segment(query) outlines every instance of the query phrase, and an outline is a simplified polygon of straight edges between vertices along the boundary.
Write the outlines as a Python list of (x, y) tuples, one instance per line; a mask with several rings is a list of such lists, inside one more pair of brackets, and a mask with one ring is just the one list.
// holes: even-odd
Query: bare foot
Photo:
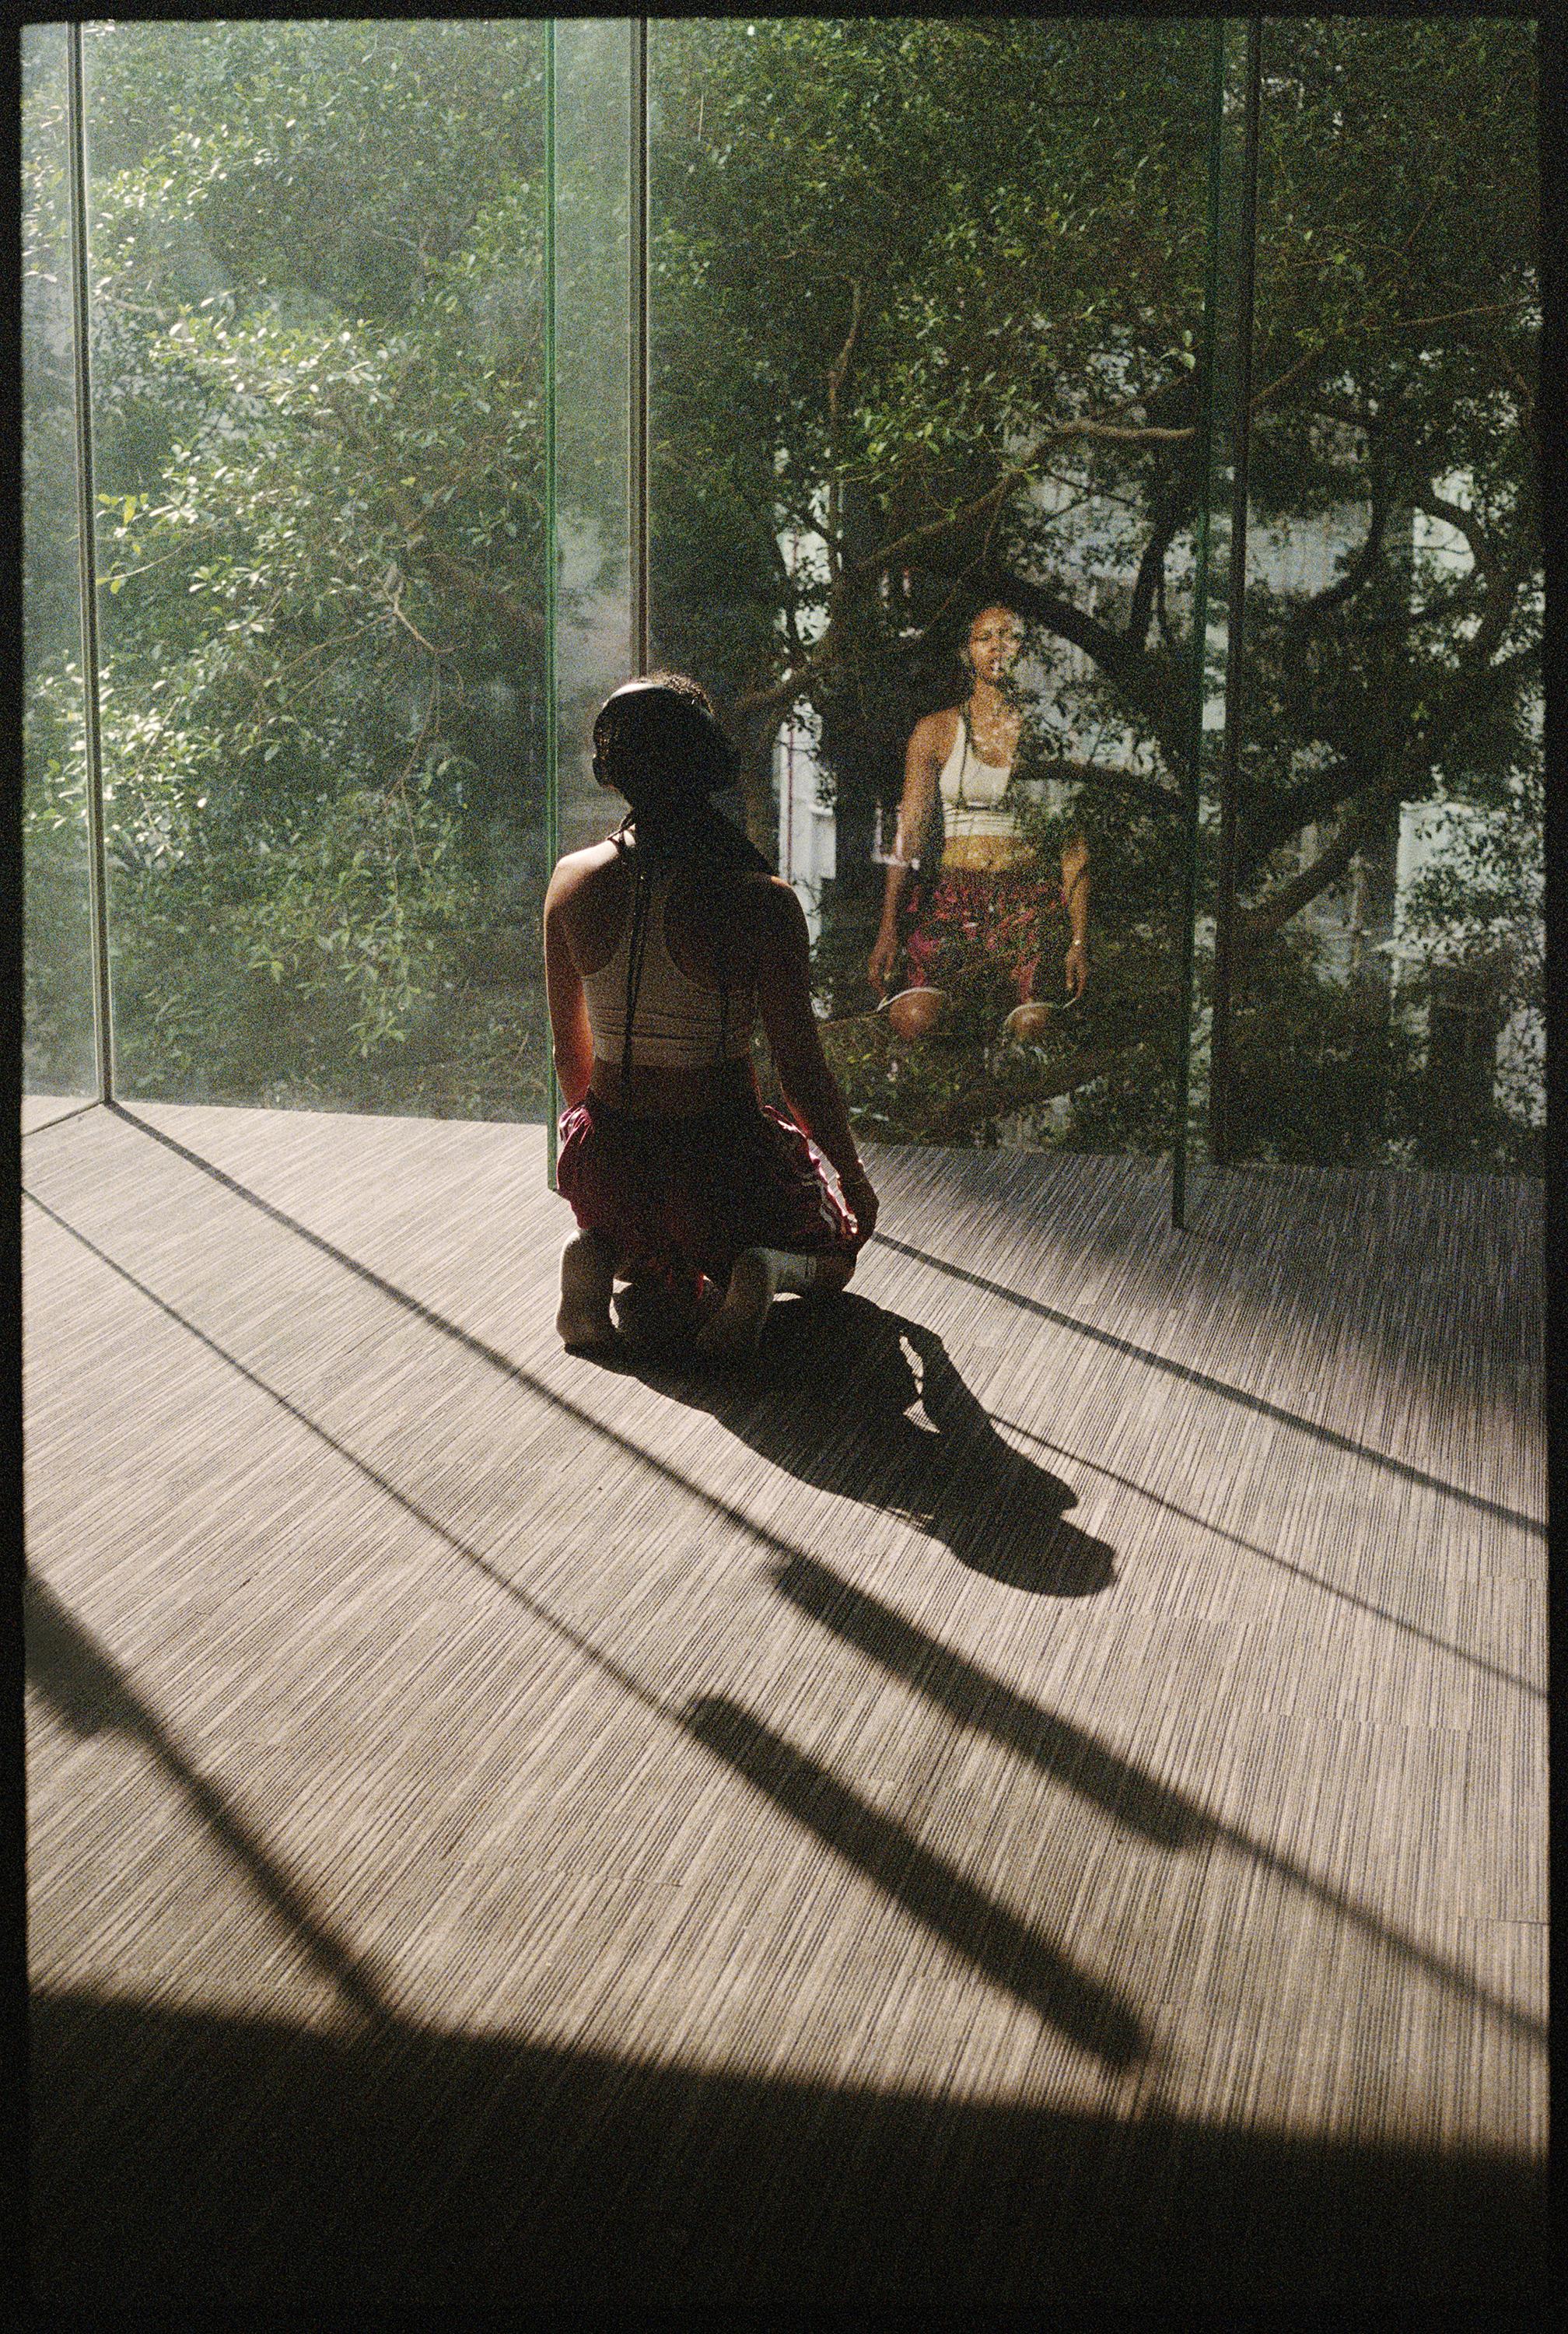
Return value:
[(756, 1248), (743, 1251), (735, 1260), (724, 1300), (694, 1340), (694, 1351), (703, 1359), (717, 1361), (746, 1357), (756, 1352), (781, 1277), (781, 1260), (775, 1251)]
[(700, 1358), (716, 1361), (743, 1358), (756, 1353), (774, 1296), (782, 1292), (803, 1297), (842, 1284), (836, 1264), (813, 1254), (756, 1247), (742, 1251), (734, 1263), (724, 1299), (694, 1340), (694, 1351)]
[(612, 1256), (607, 1242), (592, 1232), (581, 1232), (564, 1245), (561, 1260), (561, 1302), (556, 1319), (557, 1332), (568, 1351), (601, 1352), (612, 1349), (616, 1341), (609, 1309), (613, 1280)]
[(1048, 1035), (1056, 1017), (1057, 1008), (1048, 1001), (1030, 1000), (1017, 1006), (1005, 1018), (1002, 1032), (1004, 1038), (1019, 1043), (1039, 1042)]

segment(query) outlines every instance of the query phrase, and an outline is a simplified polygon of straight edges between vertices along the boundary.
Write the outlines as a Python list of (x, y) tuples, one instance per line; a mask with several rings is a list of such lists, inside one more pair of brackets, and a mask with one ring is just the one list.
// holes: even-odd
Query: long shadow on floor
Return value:
[(623, 1361), (621, 1365), (673, 1399), (708, 1411), (716, 1422), (772, 1463), (822, 1490), (882, 1508), (945, 1542), (960, 1563), (1014, 1588), (1058, 1596), (1097, 1595), (1115, 1580), (1114, 1550), (1063, 1519), (1077, 1497), (1063, 1480), (1007, 1445), (961, 1377), (935, 1331), (852, 1293), (825, 1304), (784, 1300), (775, 1305), (757, 1360), (735, 1374), (705, 1374), (669, 1354)]
[(1150, 2117), (1139, 2122), (616, 2059), (505, 2037), (450, 2035), (397, 2018), (355, 2038), (154, 2004), (41, 1996), (34, 2004), (34, 2283), (43, 2320), (66, 2326), (219, 2307), (231, 2323), (314, 2324), (520, 2303), (548, 2322), (602, 2322), (605, 2310), (718, 2307), (732, 2323), (819, 2310), (832, 2322), (882, 2304), (923, 2323), (949, 2311), (979, 2324), (1034, 2323), (1052, 2303), (1180, 2303), (1211, 2324), (1232, 2304), (1289, 2304), (1290, 2313), (1398, 2305), (1405, 2324), (1455, 2309), (1544, 2306), (1544, 2200), (1538, 2170), (1506, 2158), (1285, 2137)]
[(1143, 2024), (1124, 1995), (1088, 1976), (1046, 1938), (911, 1837), (907, 1828), (870, 1806), (824, 1767), (727, 1697), (702, 1697), (683, 1722), (696, 1737), (791, 1816), (862, 1871), (986, 1974), (1109, 2067), (1122, 2071), (1148, 2057), (1150, 2045)]
[[(703, 1696), (683, 1711), (664, 1704), (581, 1639), (579, 1647), (674, 1724), (683, 1727), (772, 1802), (854, 1866), (946, 1945), (1109, 2067), (1121, 2070), (1150, 2057), (1150, 2038), (1130, 2001), (1082, 1972), (1044, 1934), (1027, 1924), (822, 1766), (735, 1702)], [(106, 1729), (121, 1734), (151, 1756), (207, 1825), (213, 1838), (303, 1944), (319, 1972), (334, 1982), (343, 2006), (367, 2020), (386, 2022), (391, 1987), (387, 1974), (334, 1934), (332, 1916), (241, 1813), (230, 1794), (205, 1779), (110, 1654), (40, 1579), (31, 1575), (24, 1585), (28, 1683), (63, 1723), (82, 1739)]]

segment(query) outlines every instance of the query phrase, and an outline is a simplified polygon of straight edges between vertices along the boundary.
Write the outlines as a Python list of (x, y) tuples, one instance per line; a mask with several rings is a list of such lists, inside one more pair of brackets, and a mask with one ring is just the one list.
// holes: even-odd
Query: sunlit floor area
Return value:
[(312, 2312), (378, 2303), (975, 2309), (986, 2324), (1057, 2298), (1534, 2295), (1545, 2127), (1544, 1492), (1539, 1191), (1500, 1178), (1255, 1169), (1198, 1178), (1188, 1231), (1170, 1229), (1167, 1174), (1149, 1161), (903, 1148), (870, 1154), (884, 1212), (847, 1298), (779, 1301), (757, 1365), (732, 1381), (565, 1355), (553, 1336), (555, 1265), (570, 1213), (546, 1189), (542, 1128), (215, 1108), (33, 1103), (24, 1147), (35, 2285), (46, 2305), (194, 2300)]

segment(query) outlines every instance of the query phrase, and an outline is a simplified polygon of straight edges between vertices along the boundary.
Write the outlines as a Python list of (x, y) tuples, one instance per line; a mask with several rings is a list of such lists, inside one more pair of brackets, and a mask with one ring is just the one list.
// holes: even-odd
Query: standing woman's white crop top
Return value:
[(1011, 839), (1016, 835), (1016, 822), (1010, 809), (1003, 807), (1003, 797), (1010, 775), (1010, 766), (995, 766), (978, 759), (970, 745), (967, 716), (960, 708), (954, 744), (940, 774), (938, 783), (948, 838), (992, 837)]
[[(753, 983), (730, 989), (723, 1008), (724, 1043), (720, 1049), (721, 992), (692, 981), (672, 960), (665, 936), (665, 916), (674, 870), (650, 876), (645, 953), (634, 1007), (631, 1055), (632, 1066), (695, 1068), (749, 1056), (756, 1001)], [(630, 911), (615, 950), (604, 967), (582, 980), (596, 1058), (620, 1063), (625, 1039), (625, 1005), (632, 920)]]

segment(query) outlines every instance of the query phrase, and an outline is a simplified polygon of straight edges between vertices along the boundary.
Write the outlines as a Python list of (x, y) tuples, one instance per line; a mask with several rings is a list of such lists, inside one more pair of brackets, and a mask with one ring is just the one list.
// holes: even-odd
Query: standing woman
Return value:
[[(909, 985), (887, 1002), (891, 1026), (906, 1039), (926, 1036), (943, 1024), (956, 979), (981, 958), (1004, 971), (1019, 998), (1005, 1027), (1016, 1036), (1033, 1035), (1052, 1008), (1032, 999), (1041, 949), (1042, 910), (1049, 896), (1038, 855), (1024, 836), (1006, 796), (1023, 721), (1009, 676), (1022, 643), (1022, 624), (1012, 609), (993, 603), (974, 617), (962, 655), (973, 680), (967, 699), (921, 719), (909, 738), (894, 859), (889, 864), (881, 921), (869, 964), (870, 978), (883, 998), (900, 947), (899, 904), (930, 829), (934, 804), (939, 795), (945, 825), (940, 866), (929, 875), (921, 868), (912, 902), (913, 926), (903, 941)], [(1076, 1001), (1087, 980), (1088, 850), (1076, 834), (1063, 845), (1061, 897), (1072, 929), (1064, 969), (1069, 1001)]]
[[(654, 1290), (709, 1359), (755, 1351), (774, 1294), (842, 1290), (876, 1221), (878, 1201), (860, 1161), (841, 1093), (823, 1058), (812, 1006), (807, 929), (796, 895), (708, 799), (733, 783), (734, 757), (703, 690), (683, 675), (658, 674), (627, 682), (609, 698), (594, 724), (594, 775), (630, 802), (630, 815), (605, 842), (563, 856), (552, 874), (544, 906), (545, 980), (563, 1109), (556, 1180), (581, 1228), (563, 1251), (558, 1333), (571, 1348), (605, 1351), (616, 1338), (609, 1310), (615, 1278)], [(760, 1101), (749, 1049), (759, 1010), (792, 1119)], [(822, 1153), (837, 1172), (842, 1199), (824, 1174)]]

